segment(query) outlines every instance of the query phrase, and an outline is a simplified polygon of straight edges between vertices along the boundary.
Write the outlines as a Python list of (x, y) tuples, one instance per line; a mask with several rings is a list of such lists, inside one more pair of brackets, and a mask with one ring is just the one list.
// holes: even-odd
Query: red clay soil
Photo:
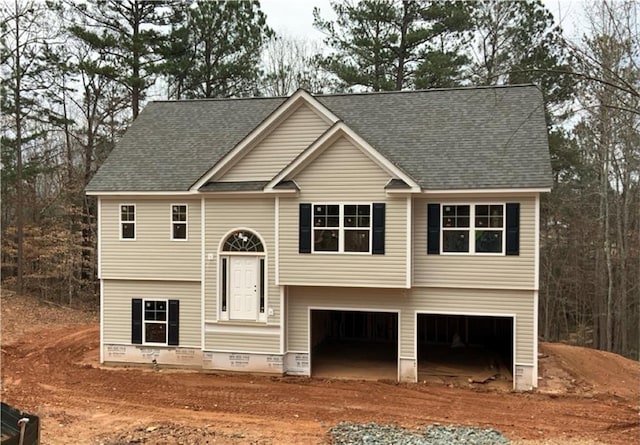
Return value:
[(483, 387), (463, 388), (432, 384), (399, 384), (390, 382), (348, 381), (305, 378), (198, 373), (162, 369), (155, 371), (145, 368), (103, 368), (98, 365), (99, 329), (96, 323), (63, 323), (43, 326), (31, 321), (34, 329), (23, 332), (6, 332), (6, 308), (13, 317), (22, 310), (12, 307), (13, 299), (3, 298), (2, 401), (42, 417), (42, 443), (47, 444), (209, 443), (232, 444), (327, 443), (327, 428), (341, 421), (393, 423), (412, 428), (432, 423), (469, 425), (495, 428), (518, 443), (592, 443), (625, 444), (639, 443), (640, 436), (638, 390), (640, 383), (640, 367), (637, 363), (612, 354), (557, 344), (545, 344), (540, 348), (547, 357), (541, 359), (541, 389), (535, 393), (511, 393)]

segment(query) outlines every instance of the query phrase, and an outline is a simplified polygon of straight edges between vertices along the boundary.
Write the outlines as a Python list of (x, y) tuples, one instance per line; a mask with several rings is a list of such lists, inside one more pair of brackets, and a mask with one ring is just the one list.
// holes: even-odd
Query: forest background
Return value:
[(584, 27), (577, 38), (568, 39), (541, 0), (513, 1), (342, 0), (331, 2), (330, 11), (314, 8), (314, 27), (325, 37), (322, 44), (277, 34), (269, 27), (259, 2), (111, 0), (2, 0), (0, 7), (0, 78), (2, 195), (1, 214), (2, 287), (62, 304), (99, 304), (96, 270), (96, 202), (83, 189), (148, 100), (289, 95), (299, 87), (314, 93), (382, 91), (531, 83), (538, 85), (545, 97), (554, 186), (542, 200), (539, 333), (542, 340), (568, 342), (616, 352), (640, 360), (640, 41), (637, 0), (584, 2)]

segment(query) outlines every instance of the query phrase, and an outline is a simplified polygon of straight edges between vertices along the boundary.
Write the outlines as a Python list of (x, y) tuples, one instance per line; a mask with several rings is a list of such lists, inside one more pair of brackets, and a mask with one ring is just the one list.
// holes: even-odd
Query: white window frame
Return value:
[[(169, 315), (169, 299), (161, 298), (144, 298), (142, 302), (142, 337), (143, 345), (168, 345), (169, 329), (168, 321)], [(166, 317), (165, 321), (158, 321), (154, 320), (146, 321), (146, 301), (161, 302), (165, 302), (165, 307)], [(146, 323), (161, 324), (165, 324), (165, 342), (150, 342), (146, 340)]]
[[(184, 203), (172, 203), (169, 208), (170, 228), (170, 239), (173, 241), (177, 241), (181, 242), (188, 241), (188, 219), (189, 217), (188, 204)], [(173, 221), (173, 206), (185, 206), (185, 221)], [(185, 238), (174, 238), (174, 224), (185, 224)]]
[[(118, 205), (119, 221), (119, 237), (120, 241), (135, 241), (137, 238), (137, 209), (136, 204), (130, 203), (121, 203)], [(122, 221), (122, 206), (133, 206), (133, 221)], [(133, 224), (134, 235), (133, 238), (123, 238), (123, 224), (125, 223)]]
[[(232, 258), (245, 256), (250, 257), (256, 257), (258, 260), (257, 293), (257, 314), (256, 323), (267, 323), (269, 310), (269, 297), (268, 293), (269, 285), (269, 267), (266, 244), (264, 240), (257, 231), (244, 227), (238, 227), (229, 231), (223, 236), (218, 249), (217, 281), (218, 295), (218, 320), (227, 322), (244, 323), (252, 323), (255, 321), (249, 320), (239, 320), (230, 318), (230, 313), (231, 301), (230, 294), (231, 286), (230, 266)], [(238, 231), (243, 231), (252, 233), (259, 239), (263, 247), (263, 252), (243, 252), (225, 251), (223, 250), (225, 243), (229, 236)], [(264, 261), (264, 284), (263, 288), (260, 287), (260, 261)], [(261, 313), (260, 298), (260, 292), (263, 291), (264, 305), (264, 309)], [(224, 291), (226, 294), (226, 310), (223, 310), (222, 300)], [(223, 281), (222, 277), (226, 274), (226, 287), (223, 291)], [(223, 259), (226, 260), (226, 270), (223, 269)]]
[[(335, 254), (358, 255), (372, 255), (373, 231), (373, 202), (317, 202), (311, 204), (312, 208), (311, 217), (311, 254)], [(315, 205), (324, 206), (338, 205), (339, 209), (339, 225), (336, 227), (327, 227), (326, 230), (338, 230), (338, 251), (315, 251), (315, 232), (316, 228), (314, 224), (315, 214)], [(344, 207), (349, 205), (362, 206), (368, 206), (370, 210), (369, 215), (369, 229), (361, 227), (352, 227), (346, 228), (344, 225)], [(368, 250), (363, 252), (345, 251), (344, 247), (345, 241), (345, 231), (352, 230), (369, 230), (369, 237)]]
[[(461, 256), (506, 256), (506, 202), (482, 202), (474, 203), (462, 202), (460, 203), (444, 203), (440, 205), (440, 254), (444, 255)], [(476, 206), (483, 206), (481, 205), (496, 206), (502, 206), (503, 210), (502, 215), (502, 227), (498, 228), (494, 227), (476, 227), (475, 220)], [(475, 231), (480, 230), (500, 231), (502, 234), (501, 252), (475, 252)], [(469, 228), (457, 227), (445, 228), (443, 223), (444, 221), (444, 208), (448, 206), (469, 206)], [(450, 252), (444, 251), (444, 232), (449, 231), (463, 231), (466, 230), (469, 232), (469, 252)]]

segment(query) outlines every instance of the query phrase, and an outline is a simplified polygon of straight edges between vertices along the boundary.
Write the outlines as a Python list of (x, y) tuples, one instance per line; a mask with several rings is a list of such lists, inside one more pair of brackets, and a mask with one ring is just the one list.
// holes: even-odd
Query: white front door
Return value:
[(230, 280), (230, 319), (241, 320), (257, 320), (258, 303), (257, 299), (258, 293), (258, 266), (259, 262), (257, 257), (249, 257), (235, 256), (230, 258), (229, 276)]

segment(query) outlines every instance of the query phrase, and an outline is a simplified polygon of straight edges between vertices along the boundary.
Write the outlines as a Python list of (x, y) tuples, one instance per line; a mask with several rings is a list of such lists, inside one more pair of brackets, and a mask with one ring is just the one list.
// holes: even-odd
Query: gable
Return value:
[(216, 177), (216, 181), (225, 182), (258, 181), (271, 179), (323, 133), (330, 125), (308, 105), (303, 103), (281, 122), (265, 137), (261, 140), (243, 157), (235, 164), (229, 167), (227, 171)]
[[(411, 191), (441, 192), (466, 190), (525, 189), (547, 190), (552, 183), (543, 97), (534, 85), (441, 89), (400, 92), (332, 95), (312, 97), (302, 89), (287, 99), (276, 98), (225, 99), (157, 102), (149, 104), (127, 131), (86, 188), (87, 193), (96, 195), (129, 192), (155, 193), (176, 192), (196, 193), (205, 184), (229, 174), (227, 180), (246, 177), (248, 181), (270, 181), (267, 188), (272, 190), (278, 185), (268, 176), (277, 168), (259, 145), (288, 120), (299, 106), (306, 105), (329, 124), (343, 123), (350, 137), (393, 176), (413, 185)], [(282, 169), (295, 150), (284, 152), (274, 157)], [(265, 170), (251, 170), (263, 163)], [(300, 140), (298, 144), (303, 145), (309, 140)]]
[(382, 199), (385, 195), (385, 186), (393, 177), (345, 137), (341, 136), (332, 143), (316, 158), (291, 178), (297, 183), (302, 197), (313, 200), (342, 200), (346, 199), (359, 200)]

